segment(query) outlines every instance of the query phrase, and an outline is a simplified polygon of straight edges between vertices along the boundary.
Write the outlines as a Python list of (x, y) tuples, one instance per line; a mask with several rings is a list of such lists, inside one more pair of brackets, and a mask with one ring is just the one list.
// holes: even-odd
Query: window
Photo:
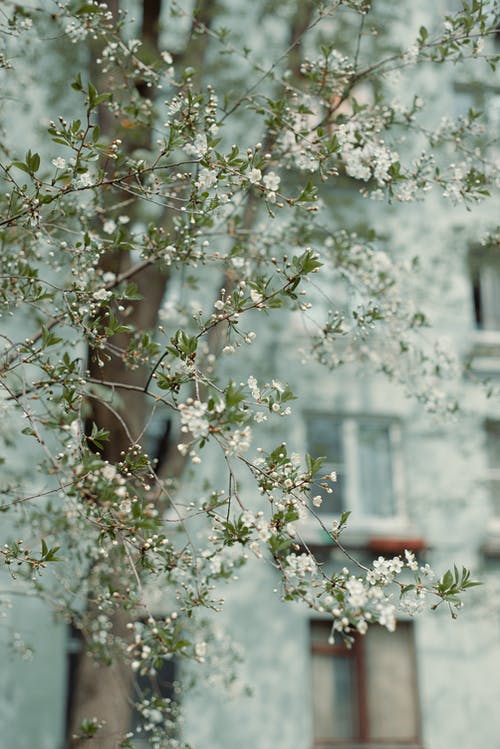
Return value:
[(314, 457), (325, 456), (326, 460), (317, 478), (334, 470), (337, 475), (337, 482), (327, 482), (333, 493), (318, 489), (323, 501), (319, 511), (323, 514), (339, 514), (347, 509), (353, 511), (355, 517), (390, 518), (399, 514), (399, 504), (401, 493), (398, 486), (400, 473), (397, 458), (400, 439), (400, 428), (396, 420), (370, 417), (339, 417), (321, 414), (308, 414), (307, 418), (307, 431), (308, 451)]
[(329, 645), (330, 622), (313, 621), (311, 627), (312, 653), (312, 685), (314, 740), (314, 749), (333, 749), (363, 747), (390, 747), (399, 749), (420, 747), (419, 713), (417, 691), (413, 626), (411, 622), (399, 622), (394, 634), (376, 625), (371, 626), (364, 637), (359, 636), (350, 651), (341, 643)]
[(489, 331), (500, 331), (500, 256), (491, 249), (485, 248), (484, 251), (472, 253), (470, 258), (475, 324), (477, 329)]
[(500, 421), (487, 420), (485, 424), (486, 440), (488, 467), (487, 477), (493, 509), (494, 520), (500, 523)]

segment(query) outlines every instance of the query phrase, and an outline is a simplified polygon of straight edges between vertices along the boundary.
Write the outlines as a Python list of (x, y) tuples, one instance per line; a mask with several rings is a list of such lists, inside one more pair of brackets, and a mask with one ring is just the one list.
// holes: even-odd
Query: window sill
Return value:
[[(343, 546), (356, 549), (369, 549), (371, 552), (392, 555), (400, 553), (406, 549), (416, 552), (421, 551), (427, 547), (425, 541), (416, 533), (414, 528), (405, 517), (383, 518), (363, 518), (350, 519), (347, 526), (341, 535), (341, 541)], [(335, 545), (327, 531), (323, 529), (315, 519), (309, 519), (301, 524), (300, 533), (309, 545), (326, 547)], [(332, 516), (323, 516), (321, 519), (326, 529), (332, 528), (332, 522), (338, 518)]]

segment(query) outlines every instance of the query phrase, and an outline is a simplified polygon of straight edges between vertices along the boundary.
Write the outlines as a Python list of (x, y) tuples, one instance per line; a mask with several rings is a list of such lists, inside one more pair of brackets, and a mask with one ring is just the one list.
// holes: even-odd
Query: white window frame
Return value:
[(500, 334), (500, 305), (496, 300), (500, 294), (500, 259), (487, 258), (475, 260), (476, 266), (472, 272), (472, 279), (475, 302), (474, 307), (474, 312), (476, 331), (486, 337)]
[(474, 358), (474, 369), (481, 371), (497, 371), (500, 363), (500, 302), (497, 303), (497, 296), (500, 296), (500, 254), (496, 252), (490, 247), (470, 247), (468, 259), (468, 270), (471, 288), (473, 324), (472, 343)]
[[(323, 412), (309, 411), (305, 414), (305, 424), (312, 424), (315, 417), (328, 417), (334, 422), (340, 422), (341, 437), (343, 450), (344, 482), (344, 499), (345, 509), (351, 512), (350, 524), (366, 525), (373, 529), (379, 527), (386, 530), (390, 526), (407, 526), (407, 518), (405, 512), (405, 491), (402, 449), (402, 430), (400, 421), (396, 417), (379, 414), (349, 414), (334, 412), (328, 415)], [(369, 422), (382, 425), (388, 429), (392, 484), (391, 488), (395, 503), (394, 514), (384, 517), (367, 513), (364, 508), (361, 493), (361, 474), (359, 466), (360, 455), (358, 433), (359, 425)], [(338, 514), (320, 512), (322, 519), (326, 520), (339, 518)], [(327, 465), (336, 462), (327, 455)], [(314, 487), (311, 492), (314, 496)]]
[[(485, 474), (487, 488), (491, 498), (494, 491), (493, 485), (496, 484), (500, 486), (500, 464), (498, 467), (490, 465), (489, 447), (486, 443), (487, 462), (486, 475)], [(488, 520), (488, 529), (496, 535), (500, 535), (500, 511), (495, 513), (495, 504), (492, 498), (493, 511)], [(486, 440), (488, 441), (492, 430), (488, 428), (488, 423), (496, 423), (500, 433), (500, 419), (490, 419), (485, 421), (484, 426), (484, 432)]]

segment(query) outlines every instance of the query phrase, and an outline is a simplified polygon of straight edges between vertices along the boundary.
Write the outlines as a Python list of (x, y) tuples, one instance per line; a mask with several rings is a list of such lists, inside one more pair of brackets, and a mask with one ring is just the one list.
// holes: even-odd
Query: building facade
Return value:
[[(278, 576), (270, 560), (250, 558), (235, 580), (220, 590), (226, 602), (214, 625), (218, 648), (235, 647), (242, 659), (231, 671), (222, 662), (218, 670), (178, 665), (175, 678), (188, 683), (196, 671), (196, 681), (182, 697), (180, 737), (195, 749), (446, 749), (482, 747), (500, 749), (500, 582), (500, 249), (492, 240), (482, 241), (485, 231), (495, 229), (491, 201), (470, 212), (463, 205), (453, 206), (435, 192), (419, 203), (385, 205), (360, 197), (360, 182), (344, 176), (323, 208), (332, 227), (372, 227), (381, 239), (376, 246), (391, 246), (417, 292), (418, 301), (433, 326), (421, 332), (423, 350), (433, 351), (428, 361), (410, 361), (382, 335), (374, 351), (387, 364), (388, 374), (381, 373), (368, 346), (364, 365), (348, 361), (341, 367), (322, 366), (304, 353), (330, 306), (356, 305), (332, 269), (331, 284), (321, 288), (321, 300), (311, 315), (285, 314), (272, 326), (256, 317), (255, 326), (265, 354), (251, 373), (260, 379), (276, 375), (298, 395), (287, 422), (287, 447), (291, 451), (326, 457), (325, 469), (338, 475), (330, 493), (324, 492), (317, 515), (329, 529), (344, 511), (352, 512), (341, 542), (361, 562), (412, 551), (422, 565), (428, 563), (438, 572), (456, 563), (468, 566), (485, 585), (467, 595), (464, 613), (453, 621), (444, 605), (434, 612), (401, 615), (395, 633), (374, 626), (349, 649), (340, 641), (330, 641), (328, 620), (294, 603), (282, 603)], [(54, 621), (50, 608), (22, 592), (18, 584), (2, 573), (1, 596), (10, 602), (1, 622), (0, 749), (59, 749), (63, 746), (72, 648), (76, 647), (64, 621)], [(460, 115), (472, 107), (487, 108), (491, 128), (500, 123), (500, 91), (488, 76), (482, 81), (451, 67), (437, 77), (429, 67), (416, 74), (415, 86), (437, 121), (450, 112)], [(317, 523), (304, 522), (299, 531), (300, 541), (313, 551), (327, 570), (350, 563)], [(426, 2), (411, 8), (413, 29), (434, 4)], [(403, 36), (409, 34), (405, 13), (394, 10), (394, 29)], [(397, 94), (402, 80), (396, 70), (389, 84)], [(241, 488), (251, 504), (253, 488), (249, 483)], [(344, 344), (341, 338), (334, 356), (344, 357)], [(363, 360), (363, 341), (358, 341), (358, 352)], [(442, 372), (433, 371), (437, 355)]]

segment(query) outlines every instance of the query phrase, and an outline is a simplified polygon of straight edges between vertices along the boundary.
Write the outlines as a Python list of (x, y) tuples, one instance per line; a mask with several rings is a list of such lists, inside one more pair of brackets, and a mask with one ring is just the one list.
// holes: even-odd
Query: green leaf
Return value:
[(59, 337), (53, 332), (49, 330), (42, 324), (41, 325), (42, 340), (44, 348), (47, 348), (54, 345), (60, 343), (63, 339)]
[(23, 162), (18, 161), (14, 161), (13, 160), (12, 165), (19, 169), (29, 174), (31, 173), (31, 172), (28, 166)]
[(33, 153), (29, 149), (26, 156), (26, 163), (31, 173), (35, 173), (39, 169), (40, 163), (40, 157), (38, 153)]
[(345, 525), (347, 522), (351, 514), (351, 511), (344, 511), (341, 516), (340, 519), (339, 524), (339, 528)]
[(306, 184), (298, 198), (298, 202), (315, 202), (317, 199), (317, 187), (313, 184), (312, 179), (309, 179), (308, 183)]
[(75, 80), (71, 83), (71, 86), (74, 90), (81, 91), (83, 90), (83, 86), (80, 73), (79, 72), (76, 76)]
[(109, 431), (104, 429), (99, 429), (94, 422), (92, 425), (91, 435), (87, 436), (87, 440), (93, 443), (98, 449), (103, 449), (104, 443), (108, 441), (109, 437)]
[(89, 81), (87, 89), (89, 108), (92, 109), (97, 105), (98, 94), (97, 89)]
[(98, 4), (95, 5), (91, 3), (84, 3), (75, 11), (75, 15), (94, 14), (98, 14), (103, 12), (103, 8)]
[(232, 381), (230, 381), (226, 389), (225, 393), (226, 405), (230, 408), (239, 404), (245, 397), (242, 389), (236, 387)]

